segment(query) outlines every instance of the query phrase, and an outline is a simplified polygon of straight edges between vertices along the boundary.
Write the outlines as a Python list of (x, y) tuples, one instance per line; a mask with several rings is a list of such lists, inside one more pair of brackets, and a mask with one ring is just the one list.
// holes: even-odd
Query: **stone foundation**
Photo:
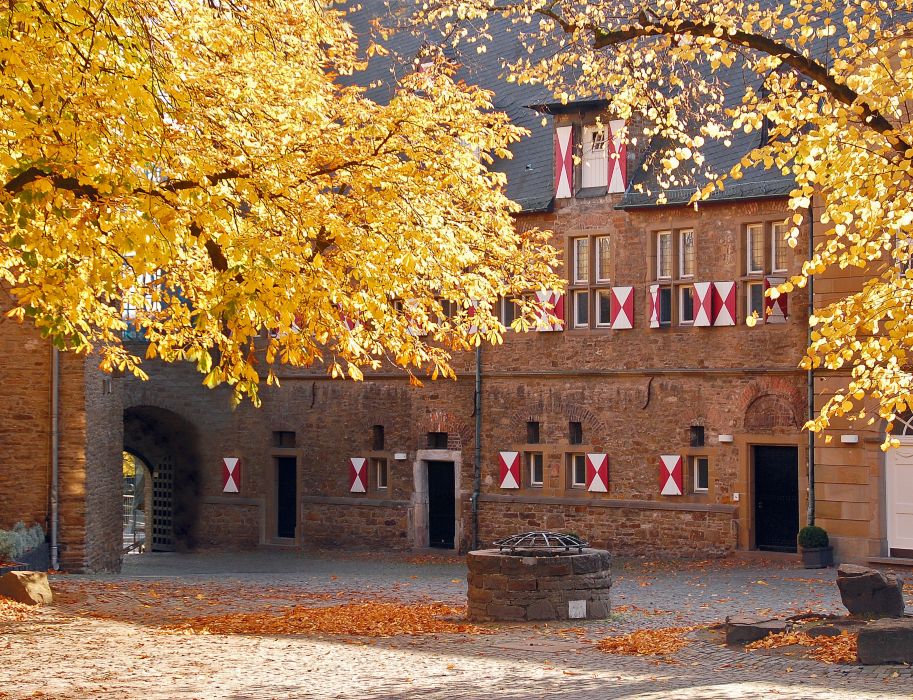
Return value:
[(526, 620), (604, 619), (608, 615), (610, 607), (611, 570), (609, 552), (585, 548), (582, 553), (557, 556), (525, 556), (503, 553), (496, 549), (473, 551), (467, 555), (468, 577), (468, 614), (471, 621)]

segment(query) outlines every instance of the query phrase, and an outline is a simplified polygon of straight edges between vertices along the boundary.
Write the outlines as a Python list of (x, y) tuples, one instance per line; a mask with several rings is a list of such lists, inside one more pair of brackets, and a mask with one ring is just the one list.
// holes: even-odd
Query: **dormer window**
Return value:
[(563, 113), (569, 115), (555, 125), (555, 199), (598, 197), (606, 194), (623, 193), (627, 187), (626, 169), (627, 153), (624, 141), (625, 125), (624, 120), (599, 121), (594, 115), (578, 114), (574, 120), (568, 112)]
[(607, 145), (607, 128), (603, 125), (590, 125), (584, 127), (584, 131), (581, 170), (581, 189), (586, 190), (592, 188), (606, 188), (608, 180)]

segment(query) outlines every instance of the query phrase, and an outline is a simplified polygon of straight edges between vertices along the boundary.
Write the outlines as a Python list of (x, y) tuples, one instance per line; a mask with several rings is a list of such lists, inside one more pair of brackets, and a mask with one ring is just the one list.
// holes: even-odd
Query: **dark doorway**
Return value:
[(297, 517), (297, 461), (295, 457), (277, 457), (276, 530), (277, 538), (294, 538), (296, 533)]
[(799, 526), (798, 461), (798, 448), (783, 446), (754, 446), (754, 485), (755, 543), (757, 549), (767, 551), (796, 552)]
[(428, 461), (429, 526), (429, 543), (430, 547), (454, 548), (455, 526), (455, 491), (454, 462)]

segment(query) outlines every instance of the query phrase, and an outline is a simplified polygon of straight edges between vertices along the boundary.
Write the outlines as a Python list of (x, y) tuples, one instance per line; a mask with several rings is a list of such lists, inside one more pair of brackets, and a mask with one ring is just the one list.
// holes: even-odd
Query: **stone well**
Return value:
[(609, 552), (603, 550), (584, 548), (578, 551), (547, 553), (513, 552), (489, 549), (470, 552), (467, 556), (468, 574), (468, 614), (471, 621), (485, 621), (502, 620), (531, 621), (577, 619), (604, 619), (609, 615), (611, 579)]

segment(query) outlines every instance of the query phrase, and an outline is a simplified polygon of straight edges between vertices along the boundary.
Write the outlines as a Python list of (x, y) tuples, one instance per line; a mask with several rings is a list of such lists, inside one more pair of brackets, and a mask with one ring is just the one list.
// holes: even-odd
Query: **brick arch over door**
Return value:
[(173, 411), (153, 406), (134, 406), (124, 410), (124, 450), (140, 457), (152, 469), (153, 495), (153, 512), (145, 515), (152, 520), (152, 542), (146, 544), (153, 550), (190, 549), (196, 545), (200, 514), (201, 476), (198, 431), (193, 423)]
[(422, 448), (428, 447), (425, 442), (428, 433), (448, 433), (448, 449), (455, 450), (460, 450), (473, 444), (473, 432), (467, 424), (453, 413), (444, 410), (434, 409), (425, 413), (419, 424), (419, 440)]
[(764, 432), (774, 430), (799, 430), (804, 423), (805, 398), (796, 385), (777, 377), (765, 377), (749, 385), (740, 398), (739, 409), (743, 416), (743, 427), (746, 432)]

